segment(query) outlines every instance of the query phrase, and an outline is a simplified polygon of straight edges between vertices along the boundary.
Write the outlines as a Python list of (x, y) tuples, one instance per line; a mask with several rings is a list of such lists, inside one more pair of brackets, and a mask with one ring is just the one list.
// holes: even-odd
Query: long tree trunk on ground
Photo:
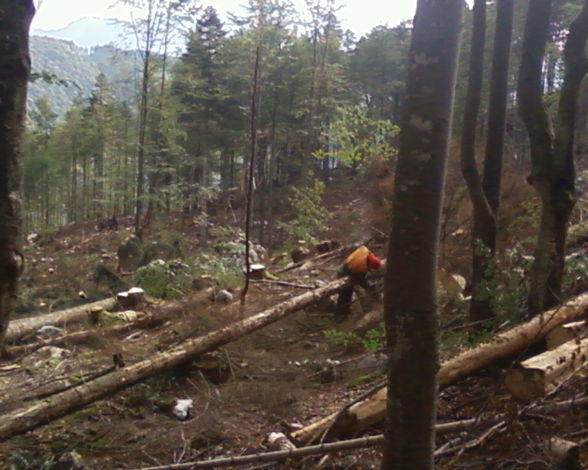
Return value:
[(45, 325), (62, 326), (91, 320), (91, 311), (96, 308), (111, 309), (116, 306), (117, 302), (114, 298), (107, 299), (43, 315), (37, 315), (18, 319), (11, 322), (6, 331), (5, 338), (6, 343), (14, 342), (26, 335), (33, 334), (40, 328)]
[(543, 106), (542, 95), (543, 88), (542, 69), (551, 8), (551, 0), (530, 0), (524, 38), (518, 89), (521, 116), (527, 128), (531, 147), (532, 171), (528, 179), (539, 195), (542, 202), (541, 219), (531, 276), (531, 283), (528, 302), (529, 314), (533, 315), (558, 303), (561, 298), (561, 286), (563, 274), (568, 221), (575, 202), (575, 176), (573, 156), (574, 136), (574, 127), (580, 84), (588, 69), (585, 48), (588, 32), (588, 8), (586, 1), (581, 12), (571, 26), (564, 52), (565, 60), (565, 74), (562, 86), (554, 138), (551, 133), (548, 117)]
[[(544, 339), (548, 333), (562, 324), (588, 316), (588, 293), (584, 293), (563, 305), (538, 315), (529, 321), (497, 335), (488, 342), (465, 351), (443, 363), (439, 371), (439, 387), (444, 388), (476, 372), (498, 360), (509, 358), (521, 353), (534, 344)], [(303, 428), (292, 433), (292, 437), (299, 443), (307, 443), (317, 436), (333, 437), (358, 433), (381, 421), (386, 413), (387, 402), (386, 398), (387, 390), (383, 389), (363, 400), (354, 404), (343, 413), (337, 413), (318, 420)]]
[(0, 0), (0, 76), (0, 349), (4, 349), (4, 337), (17, 295), (18, 279), (22, 269), (22, 261), (20, 236), (21, 226), (18, 191), (20, 186), (20, 177), (19, 173), (22, 141), (25, 125), (27, 85), (30, 72), (29, 33), (30, 23), (35, 11), (32, 0)]
[(388, 346), (390, 350), (388, 389), (388, 421), (386, 431), (386, 442), (382, 470), (409, 469), (433, 469), (434, 433), (437, 387), (438, 353), (438, 327), (436, 289), (436, 278), (442, 194), (452, 114), (459, 35), (464, 5), (463, 0), (423, 0), (418, 2), (409, 58), (410, 64), (399, 149), (399, 156), (395, 182), (392, 229), (387, 259), (391, 260), (387, 271), (384, 304)]
[(348, 279), (337, 279), (320, 288), (305, 293), (278, 304), (264, 311), (211, 332), (205, 336), (189, 339), (168, 350), (154, 355), (148, 359), (114, 371), (108, 374), (37, 402), (33, 405), (4, 414), (0, 421), (0, 440), (4, 440), (16, 434), (25, 432), (80, 408), (101, 398), (112, 394), (160, 372), (177, 366), (206, 352), (216, 349), (249, 333), (260, 329), (337, 292), (348, 284)]

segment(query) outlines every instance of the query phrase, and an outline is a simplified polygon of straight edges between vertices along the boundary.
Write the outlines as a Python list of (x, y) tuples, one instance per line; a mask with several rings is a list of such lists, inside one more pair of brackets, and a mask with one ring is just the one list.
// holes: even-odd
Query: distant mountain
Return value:
[(73, 42), (47, 37), (32, 36), (30, 43), (31, 60), (33, 72), (40, 73), (47, 72), (56, 76), (58, 80), (65, 81), (67, 85), (56, 83), (47, 83), (41, 80), (30, 83), (28, 97), (29, 110), (33, 107), (36, 100), (43, 95), (49, 99), (54, 110), (62, 117), (75, 100), (83, 100), (89, 97), (95, 85), (97, 76), (101, 73), (105, 74), (112, 85), (119, 100), (129, 102), (133, 100), (135, 95), (135, 84), (134, 80), (139, 62), (137, 53), (121, 50), (111, 45), (97, 46), (91, 48), (81, 47)]
[(77, 45), (83, 47), (92, 47), (109, 44), (121, 45), (125, 48), (129, 45), (125, 38), (127, 35), (122, 23), (114, 19), (109, 20), (87, 17), (74, 21), (64, 28), (56, 30), (45, 30), (35, 29), (31, 31), (31, 35), (35, 36), (39, 36), (73, 41)]

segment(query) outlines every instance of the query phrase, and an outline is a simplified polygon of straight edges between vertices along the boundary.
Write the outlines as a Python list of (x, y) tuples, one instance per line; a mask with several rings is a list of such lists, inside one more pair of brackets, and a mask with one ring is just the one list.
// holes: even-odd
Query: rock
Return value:
[(28, 235), (27, 236), (27, 242), (31, 244), (36, 244), (41, 238), (42, 237), (38, 234), (36, 233), (32, 233)]
[(290, 255), (292, 260), (296, 263), (304, 260), (310, 257), (311, 256), (311, 252), (307, 247), (303, 246), (298, 246), (291, 251)]
[(219, 302), (227, 304), (233, 301), (234, 297), (232, 293), (231, 293), (227, 290), (224, 289), (217, 292), (214, 297), (215, 302)]
[(293, 450), (297, 447), (288, 439), (284, 433), (280, 432), (273, 432), (268, 435), (267, 442), (271, 449), (280, 450)]
[(54, 366), (71, 355), (71, 351), (66, 349), (53, 346), (43, 346), (36, 351), (30, 354), (23, 359), (22, 363), (24, 367), (44, 367), (48, 365)]
[(215, 282), (211, 275), (205, 274), (203, 274), (196, 278), (192, 281), (192, 288), (195, 290), (203, 290), (210, 287), (214, 286)]
[(37, 330), (37, 336), (43, 339), (55, 338), (61, 336), (65, 333), (63, 329), (56, 327), (52, 325), (44, 325)]
[(177, 399), (175, 405), (172, 410), (172, 413), (180, 420), (185, 420), (189, 417), (190, 411), (193, 407), (193, 399)]

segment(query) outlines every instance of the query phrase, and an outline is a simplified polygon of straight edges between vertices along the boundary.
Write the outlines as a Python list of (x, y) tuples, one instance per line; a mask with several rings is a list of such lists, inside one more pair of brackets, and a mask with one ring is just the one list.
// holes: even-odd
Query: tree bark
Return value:
[(116, 370), (111, 373), (58, 394), (44, 399), (31, 406), (4, 415), (0, 420), (0, 440), (4, 440), (16, 434), (25, 432), (83, 407), (95, 401), (132, 385), (152, 375), (177, 366), (206, 352), (210, 351), (279, 320), (320, 300), (335, 293), (348, 284), (348, 279), (338, 279), (318, 289), (314, 290), (288, 300), (257, 314), (214, 331), (204, 336), (187, 340), (169, 350), (155, 355), (150, 359)]
[[(510, 357), (519, 353), (532, 344), (543, 339), (547, 333), (559, 325), (579, 318), (588, 316), (588, 293), (584, 293), (562, 306), (539, 315), (527, 322), (498, 335), (490, 342), (464, 352), (442, 364), (439, 373), (439, 387), (442, 388), (450, 385), (461, 379), (466, 377), (497, 360)], [(293, 438), (298, 442), (308, 442), (313, 436), (321, 434), (330, 427), (328, 436), (332, 437), (361, 431), (383, 419), (386, 412), (386, 389), (381, 389), (377, 393), (354, 405), (341, 415), (336, 422), (332, 424), (332, 420), (337, 413), (321, 419), (292, 434)]]
[(474, 206), (473, 251), (472, 301), (470, 311), (470, 318), (474, 321), (487, 319), (494, 316), (491, 293), (480, 291), (481, 285), (491, 283), (494, 276), (494, 262), (496, 249), (497, 227), (499, 206), (506, 118), (511, 39), (514, 9), (513, 0), (498, 0), (494, 46), (490, 84), (486, 149), (482, 182), (482, 189), (490, 211), (490, 216), (485, 212), (487, 207)]
[(382, 470), (411, 469), (433, 469), (434, 430), (437, 388), (438, 348), (439, 342), (436, 275), (443, 188), (452, 114), (459, 35), (464, 5), (463, 0), (420, 0), (417, 7), (409, 57), (409, 72), (400, 138), (398, 166), (396, 171), (392, 226), (387, 259), (394, 261), (387, 265), (384, 307), (388, 346), (390, 351), (388, 374), (388, 418)]
[(27, 87), (30, 70), (29, 39), (29, 27), (35, 11), (33, 0), (0, 0), (0, 77), (0, 349), (4, 348), (5, 336), (10, 316), (13, 310), (18, 288), (18, 279), (23, 269), (23, 258), (21, 252), (21, 227), (19, 194), (20, 186), (20, 161), (22, 153), (22, 138), (25, 126)]
[(559, 303), (561, 299), (561, 286), (563, 274), (568, 220), (575, 203), (575, 174), (573, 157), (575, 120), (580, 84), (588, 69), (588, 63), (585, 53), (586, 40), (588, 36), (588, 3), (585, 2), (582, 10), (571, 26), (564, 50), (565, 74), (560, 95), (559, 107), (554, 138), (551, 132), (548, 118), (542, 102), (543, 83), (542, 78), (542, 69), (550, 17), (551, 0), (530, 0), (524, 38), (518, 89), (520, 112), (528, 132), (531, 146), (532, 171), (528, 179), (540, 196), (542, 203), (540, 226), (535, 251), (535, 259), (531, 273), (531, 281), (528, 305), (530, 316)]
[(472, 252), (472, 275), (471, 284), (473, 293), (470, 308), (470, 316), (474, 321), (486, 319), (491, 315), (491, 309), (488, 301), (481, 296), (479, 286), (484, 277), (486, 271), (483, 254), (477, 246), (477, 241), (480, 237), (481, 227), (488, 227), (495, 226), (494, 216), (483, 190), (481, 180), (476, 161), (476, 136), (483, 81), (485, 39), (486, 29), (486, 0), (476, 0), (473, 9), (473, 21), (467, 91), (464, 108), (461, 142), (461, 171), (467, 185), (473, 207)]

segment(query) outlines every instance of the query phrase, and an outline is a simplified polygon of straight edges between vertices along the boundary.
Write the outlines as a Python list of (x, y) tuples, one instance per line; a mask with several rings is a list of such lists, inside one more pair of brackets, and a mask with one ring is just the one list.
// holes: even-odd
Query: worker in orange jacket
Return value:
[(357, 248), (346, 258), (344, 263), (337, 272), (338, 277), (350, 276), (351, 282), (349, 286), (345, 287), (340, 291), (336, 306), (335, 315), (336, 319), (340, 321), (344, 320), (350, 313), (351, 303), (355, 284), (367, 289), (371, 287), (367, 279), (367, 273), (371, 270), (382, 269), (385, 265), (385, 261), (374, 255), (366, 246), (362, 245)]

